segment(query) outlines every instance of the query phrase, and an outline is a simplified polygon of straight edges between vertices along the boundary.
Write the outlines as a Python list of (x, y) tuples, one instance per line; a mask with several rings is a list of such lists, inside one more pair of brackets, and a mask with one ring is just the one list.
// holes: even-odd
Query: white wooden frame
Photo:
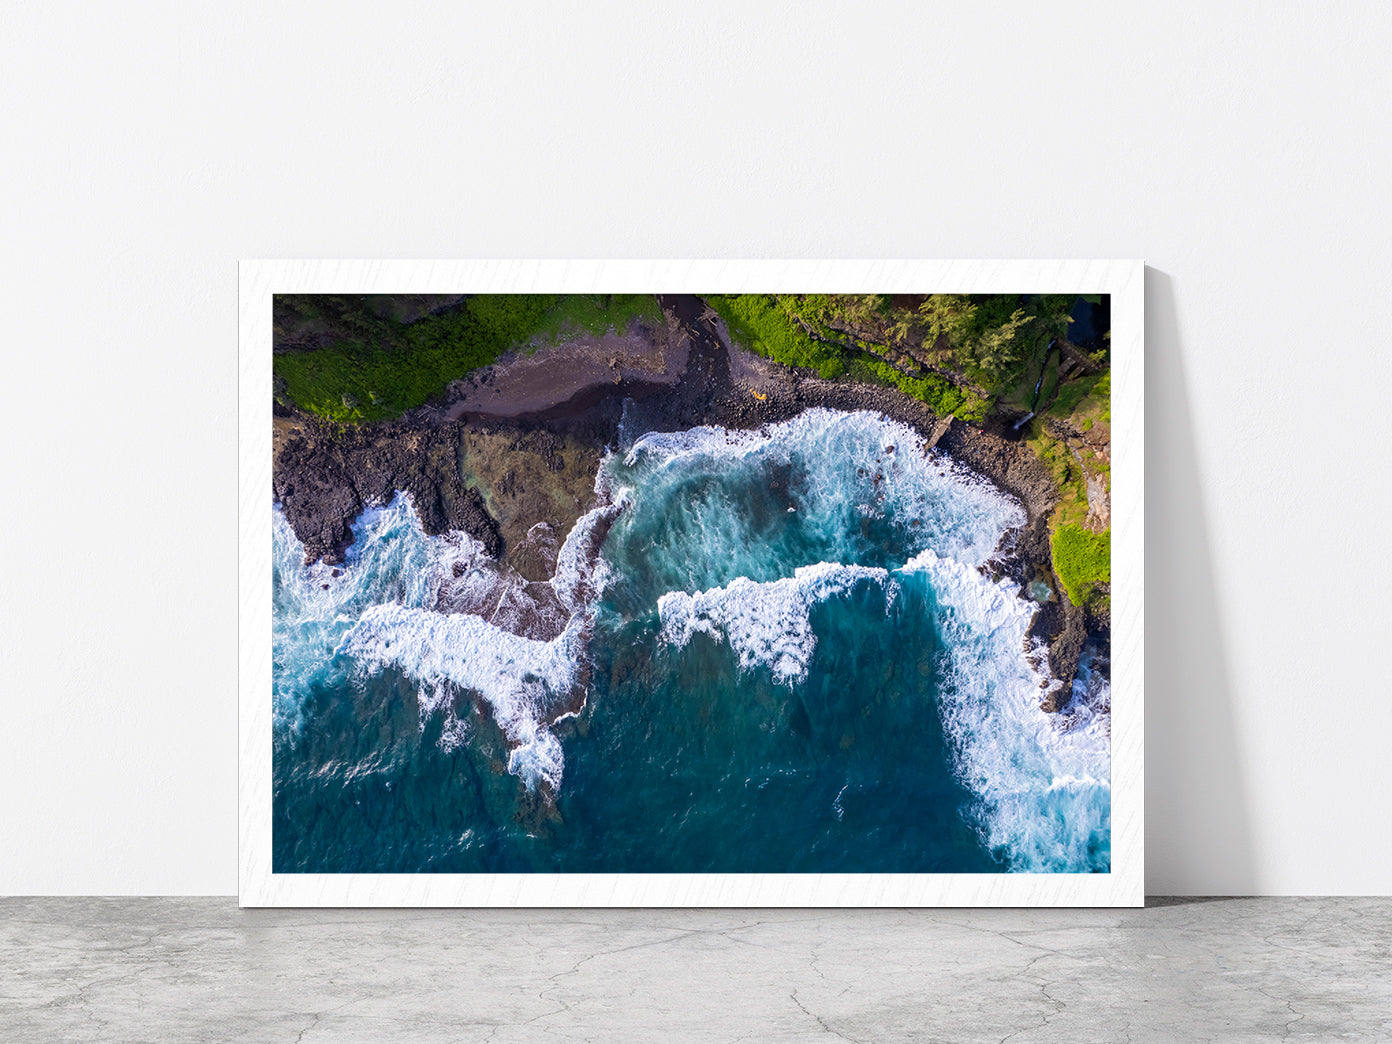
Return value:
[[(1143, 263), (1136, 261), (246, 261), (239, 268), (239, 542), (240, 546), (239, 809), (239, 901), (242, 906), (1046, 906), (1142, 905), (1143, 901)], [(271, 298), (274, 293), (649, 292), (969, 292), (1106, 293), (1112, 295), (1112, 870), (1106, 874), (275, 874), (271, 868), (272, 743), (271, 658)]]

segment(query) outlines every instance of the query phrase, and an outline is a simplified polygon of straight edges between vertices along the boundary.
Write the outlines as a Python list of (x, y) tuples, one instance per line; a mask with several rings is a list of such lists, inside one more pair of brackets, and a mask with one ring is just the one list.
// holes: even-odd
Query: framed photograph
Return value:
[(242, 906), (729, 906), (1140, 905), (1142, 901), (1143, 264), (1133, 261), (251, 261), (240, 264), (240, 597), (239, 896)]

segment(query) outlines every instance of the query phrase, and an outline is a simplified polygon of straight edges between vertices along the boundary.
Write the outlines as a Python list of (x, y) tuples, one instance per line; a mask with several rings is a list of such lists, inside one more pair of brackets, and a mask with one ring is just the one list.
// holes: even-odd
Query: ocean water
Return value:
[(274, 534), (274, 867), (277, 872), (1105, 872), (1110, 865), (1109, 702), (1103, 649), (1086, 657), (1065, 715), (1039, 712), (1048, 656), (1026, 645), (1034, 604), (981, 569), (1025, 519), (1021, 508), (978, 477), (931, 451), (912, 430), (874, 414), (816, 410), (754, 433), (712, 428), (644, 434), (607, 456), (596, 479), (597, 506), (565, 538), (551, 583), (529, 584), (492, 562), (467, 535), (425, 536), (407, 496), (364, 513), (344, 567), (302, 566), (303, 550), (277, 510)]

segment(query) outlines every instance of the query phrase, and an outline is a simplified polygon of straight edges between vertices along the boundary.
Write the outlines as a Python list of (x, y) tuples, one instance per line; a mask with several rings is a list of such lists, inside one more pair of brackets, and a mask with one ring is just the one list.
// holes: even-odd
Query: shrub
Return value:
[(1073, 604), (1081, 606), (1093, 596), (1097, 584), (1110, 583), (1110, 530), (1098, 534), (1074, 525), (1062, 525), (1052, 535), (1052, 549), (1055, 573)]
[(442, 394), (451, 381), (493, 361), (500, 353), (531, 335), (558, 301), (557, 295), (476, 295), (455, 308), (405, 323), (374, 316), (356, 325), (362, 330), (361, 336), (343, 338), (323, 348), (279, 353), (272, 362), (277, 386), (289, 402), (336, 424), (378, 420), (398, 415)]
[(705, 299), (725, 320), (733, 335), (757, 352), (784, 364), (818, 371), (824, 365), (840, 360), (840, 351), (834, 346), (815, 341), (783, 312), (773, 297), (757, 294), (738, 295), (711, 295)]
[[(970, 392), (958, 388), (949, 381), (930, 372), (920, 377), (909, 376), (879, 357), (853, 347), (845, 348), (813, 339), (789, 314), (790, 301), (766, 295), (708, 295), (705, 300), (726, 322), (734, 338), (757, 353), (788, 365), (813, 370), (829, 380), (849, 371), (854, 379), (891, 386), (927, 404), (938, 415), (953, 413), (963, 420), (978, 421), (984, 417), (989, 404)], [(829, 307), (822, 296), (812, 295), (800, 303), (814, 317)], [(885, 304), (880, 298), (866, 298), (867, 307)]]

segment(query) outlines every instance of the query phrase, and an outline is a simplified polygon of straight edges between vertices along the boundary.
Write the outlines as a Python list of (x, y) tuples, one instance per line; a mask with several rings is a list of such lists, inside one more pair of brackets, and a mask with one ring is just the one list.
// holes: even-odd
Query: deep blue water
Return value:
[[(1042, 678), (1024, 655), (1031, 604), (978, 570), (1024, 513), (986, 483), (923, 448), (911, 430), (873, 415), (816, 411), (756, 434), (710, 429), (643, 437), (606, 459), (597, 487), (618, 513), (596, 566), (566, 555), (554, 587), (570, 626), (549, 642), (508, 634), (476, 615), (432, 612), (440, 583), (498, 583), (496, 566), (467, 540), (425, 537), (406, 497), (365, 514), (340, 577), (321, 565), (305, 570), (300, 546), (277, 511), (275, 534), (275, 686), (273, 859), (275, 872), (965, 872), (1106, 870), (1109, 865), (1110, 805), (1107, 721), (1079, 701), (1071, 732), (1037, 710)], [(584, 708), (549, 725), (577, 690)]]

